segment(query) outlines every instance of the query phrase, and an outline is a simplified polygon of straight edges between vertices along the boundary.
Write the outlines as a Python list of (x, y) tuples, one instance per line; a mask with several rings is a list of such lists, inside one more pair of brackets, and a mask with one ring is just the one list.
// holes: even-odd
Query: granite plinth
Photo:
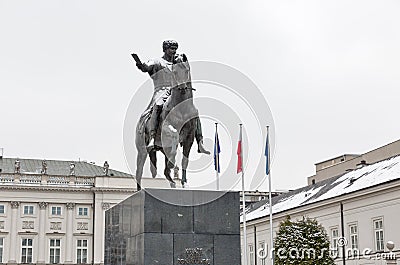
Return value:
[(204, 191), (188, 190), (177, 190), (171, 189), (165, 190), (147, 189), (138, 192), (106, 212), (105, 265), (174, 265), (183, 264), (240, 265), (240, 249), (239, 192), (231, 192)]

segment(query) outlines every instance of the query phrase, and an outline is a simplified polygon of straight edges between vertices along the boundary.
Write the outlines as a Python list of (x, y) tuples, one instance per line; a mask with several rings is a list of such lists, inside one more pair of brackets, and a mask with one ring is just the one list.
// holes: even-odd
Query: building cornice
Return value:
[(136, 188), (126, 188), (98, 187), (100, 188), (92, 187), (87, 187), (65, 186), (43, 186), (15, 185), (0, 185), (0, 190), (24, 190), (45, 191), (57, 191), (78, 192), (112, 192), (131, 193), (136, 192)]
[(81, 192), (86, 192), (92, 190), (88, 187), (85, 188), (81, 187), (76, 187), (70, 186), (72, 187), (64, 186), (41, 186), (15, 185), (0, 185), (0, 190), (26, 190), (45, 191), (62, 191)]
[(135, 188), (122, 188), (104, 187), (93, 187), (91, 190), (91, 191), (96, 192), (115, 192), (128, 193), (132, 193), (137, 191), (137, 189)]

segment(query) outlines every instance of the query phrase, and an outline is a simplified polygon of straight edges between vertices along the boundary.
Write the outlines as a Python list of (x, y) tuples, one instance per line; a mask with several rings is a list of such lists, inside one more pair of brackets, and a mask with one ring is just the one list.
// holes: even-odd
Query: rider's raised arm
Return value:
[(133, 53), (131, 55), (135, 61), (136, 63), (137, 68), (143, 72), (146, 72), (152, 75), (154, 71), (154, 68), (155, 62), (151, 60), (144, 63), (142, 63), (142, 62), (137, 54)]
[(143, 72), (147, 72), (149, 75), (153, 75), (156, 71), (156, 62), (154, 60), (150, 60), (148, 61), (143, 63), (139, 66), (137, 65), (139, 69)]

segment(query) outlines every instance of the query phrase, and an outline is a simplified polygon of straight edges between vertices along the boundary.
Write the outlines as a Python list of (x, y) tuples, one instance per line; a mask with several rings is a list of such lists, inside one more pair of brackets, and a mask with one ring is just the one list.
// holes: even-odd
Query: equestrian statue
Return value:
[(195, 138), (198, 145), (198, 152), (209, 155), (211, 153), (204, 148), (202, 130), (198, 112), (193, 103), (193, 91), (195, 90), (192, 86), (190, 68), (189, 63), (185, 54), (177, 54), (178, 44), (175, 40), (165, 40), (162, 46), (164, 54), (161, 58), (157, 58), (143, 63), (136, 54), (132, 54), (138, 68), (143, 72), (148, 73), (153, 81), (154, 87), (153, 96), (150, 103), (140, 118), (136, 128), (136, 135), (135, 144), (138, 152), (136, 173), (137, 189), (140, 190), (144, 164), (148, 154), (150, 158), (150, 169), (153, 179), (157, 174), (157, 159), (156, 152), (161, 151), (165, 157), (165, 164), (164, 175), (169, 182), (171, 187), (176, 187), (175, 181), (171, 177), (171, 171), (175, 166), (175, 158), (179, 144), (183, 147), (182, 170), (182, 176), (181, 183), (183, 187), (187, 181), (186, 172), (188, 165), (190, 150)]

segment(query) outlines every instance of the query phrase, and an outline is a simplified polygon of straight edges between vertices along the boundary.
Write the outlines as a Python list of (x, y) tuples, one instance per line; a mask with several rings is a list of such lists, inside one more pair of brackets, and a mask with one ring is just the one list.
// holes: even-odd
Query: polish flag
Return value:
[(243, 171), (243, 167), (242, 152), (242, 127), (240, 127), (240, 131), (238, 145), (237, 152), (238, 158), (237, 169), (237, 173), (239, 173)]

